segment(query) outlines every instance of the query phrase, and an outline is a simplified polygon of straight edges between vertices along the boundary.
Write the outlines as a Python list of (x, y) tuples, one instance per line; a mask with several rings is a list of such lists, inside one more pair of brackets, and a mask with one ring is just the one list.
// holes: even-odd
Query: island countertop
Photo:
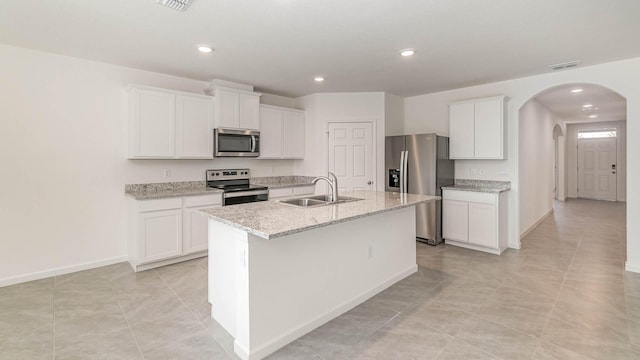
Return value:
[(369, 191), (356, 191), (340, 195), (363, 199), (356, 201), (306, 208), (281, 203), (277, 201), (258, 202), (215, 208), (204, 209), (200, 211), (220, 222), (265, 239), (271, 239), (330, 225), (407, 207), (440, 199), (438, 196)]

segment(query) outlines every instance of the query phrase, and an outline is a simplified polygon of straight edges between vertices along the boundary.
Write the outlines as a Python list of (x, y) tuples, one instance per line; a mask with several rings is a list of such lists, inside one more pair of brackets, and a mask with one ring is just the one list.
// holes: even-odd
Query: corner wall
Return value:
[[(254, 176), (293, 175), (293, 160), (218, 159), (214, 160), (127, 160), (127, 120), (125, 85), (135, 83), (203, 94), (209, 83), (15, 47), (0, 45), (0, 67), (2, 71), (0, 86), (0, 150), (3, 154), (0, 217), (0, 286), (52, 273), (122, 261), (126, 260), (126, 214), (124, 184), (129, 183), (204, 180), (204, 169), (230, 167), (250, 167)], [(162, 178), (162, 169), (170, 169), (171, 177)]]
[(527, 232), (550, 212), (553, 208), (554, 160), (554, 153), (555, 143), (553, 135), (553, 130), (558, 120), (549, 110), (536, 100), (532, 99), (523, 105), (519, 112), (520, 121), (519, 140), (520, 149), (524, 150), (519, 153), (520, 208), (520, 226), (519, 231), (521, 236)]

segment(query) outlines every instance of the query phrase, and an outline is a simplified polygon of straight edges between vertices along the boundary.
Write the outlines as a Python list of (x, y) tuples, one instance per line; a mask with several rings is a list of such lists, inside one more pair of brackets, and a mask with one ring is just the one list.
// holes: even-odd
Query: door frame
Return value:
[[(326, 120), (325, 136), (326, 146), (325, 158), (326, 162), (325, 165), (326, 172), (328, 172), (330, 159), (329, 154), (329, 137), (330, 133), (329, 130), (331, 124), (353, 123), (370, 123), (372, 127), (372, 157), (373, 167), (372, 167), (374, 182), (374, 190), (379, 191), (378, 166), (378, 145), (377, 118), (341, 118), (339, 119)], [(382, 191), (384, 191), (384, 182), (382, 185)]]

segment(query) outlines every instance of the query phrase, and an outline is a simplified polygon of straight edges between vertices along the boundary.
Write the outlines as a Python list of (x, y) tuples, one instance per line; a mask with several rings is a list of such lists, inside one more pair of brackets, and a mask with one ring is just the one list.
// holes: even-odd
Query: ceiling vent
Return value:
[(566, 69), (575, 67), (579, 65), (580, 63), (580, 61), (570, 61), (572, 62), (568, 62), (551, 65), (547, 66), (553, 71)]
[(161, 5), (166, 6), (175, 10), (180, 11), (185, 11), (192, 1), (193, 0), (157, 0), (157, 3)]

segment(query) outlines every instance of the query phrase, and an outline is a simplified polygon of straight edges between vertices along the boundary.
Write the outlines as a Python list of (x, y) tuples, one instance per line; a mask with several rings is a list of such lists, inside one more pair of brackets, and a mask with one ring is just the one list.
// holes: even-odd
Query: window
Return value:
[(579, 131), (578, 134), (578, 139), (583, 139), (604, 138), (614, 138), (618, 135), (615, 129), (600, 129), (598, 130), (593, 130)]

